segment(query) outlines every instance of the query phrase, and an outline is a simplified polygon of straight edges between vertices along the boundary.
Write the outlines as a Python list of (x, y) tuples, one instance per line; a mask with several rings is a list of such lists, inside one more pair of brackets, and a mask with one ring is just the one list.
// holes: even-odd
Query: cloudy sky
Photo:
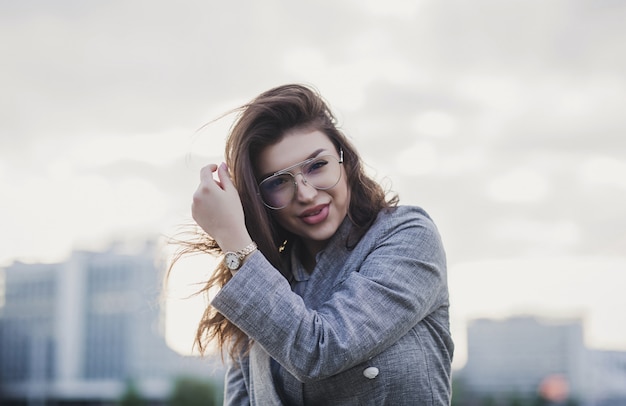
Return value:
[[(584, 320), (587, 344), (595, 348), (626, 349), (626, 221), (626, 3), (614, 0), (413, 0), (229, 1), (20, 1), (0, 0), (0, 267), (20, 261), (63, 261), (73, 249), (100, 249), (113, 240), (175, 234), (178, 225), (189, 220), (189, 207), (200, 167), (209, 162), (221, 162), (228, 117), (198, 132), (202, 125), (272, 86), (299, 81), (316, 86), (335, 109), (342, 127), (360, 150), (372, 174), (399, 193), (403, 203), (423, 206), (437, 222), (448, 251), (453, 330), (458, 344), (456, 367), (465, 362), (465, 328), (469, 319), (527, 313), (548, 317), (578, 317)], [(170, 333), (190, 331), (197, 316), (198, 302), (173, 300), (168, 314), (192, 315), (186, 325), (170, 323)], [(174, 286), (186, 286), (205, 277), (204, 264), (180, 271)], [(189, 348), (189, 340), (179, 333), (179, 347)]]

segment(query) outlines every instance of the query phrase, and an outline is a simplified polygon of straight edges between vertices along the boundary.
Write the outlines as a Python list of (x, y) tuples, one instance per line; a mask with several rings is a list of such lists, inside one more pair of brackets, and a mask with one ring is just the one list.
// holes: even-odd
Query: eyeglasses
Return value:
[[(296, 177), (298, 174), (302, 175), (302, 181), (305, 185), (309, 185), (318, 190), (327, 190), (333, 188), (339, 181), (341, 177), (341, 170), (340, 166), (343, 162), (343, 152), (341, 149), (339, 159), (332, 155), (324, 155), (306, 160), (279, 171), (268, 177), (259, 183), (259, 193), (264, 205), (271, 209), (277, 210), (286, 207), (292, 200), (296, 193), (298, 187)], [(293, 174), (292, 170), (300, 168), (299, 172)]]

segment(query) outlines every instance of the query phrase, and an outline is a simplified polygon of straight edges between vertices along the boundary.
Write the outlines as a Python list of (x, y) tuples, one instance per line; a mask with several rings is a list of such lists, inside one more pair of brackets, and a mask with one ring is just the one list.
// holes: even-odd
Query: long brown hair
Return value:
[[(248, 103), (235, 110), (238, 114), (226, 142), (225, 159), (242, 202), (247, 230), (267, 260), (287, 278), (289, 270), (284, 268), (283, 257), (289, 250), (296, 237), (285, 230), (272, 218), (271, 211), (263, 205), (258, 195), (258, 180), (256, 174), (256, 160), (263, 149), (280, 141), (286, 132), (298, 128), (311, 128), (327, 135), (337, 150), (343, 149), (344, 165), (351, 193), (348, 216), (354, 226), (345, 244), (349, 249), (353, 248), (375, 219), (380, 210), (396, 206), (398, 199), (394, 194), (388, 199), (381, 185), (365, 174), (361, 158), (352, 144), (337, 127), (335, 118), (325, 101), (314, 88), (298, 84), (287, 84), (264, 92)], [(210, 341), (216, 338), (219, 349), (224, 350), (228, 345), (231, 356), (245, 350), (248, 344), (248, 337), (240, 330), (210, 305), (207, 306), (198, 326), (195, 342), (201, 353), (205, 352)], [(176, 241), (182, 245), (170, 266), (170, 272), (175, 262), (184, 254), (203, 252), (221, 255), (221, 250), (213, 238), (201, 232), (194, 241)], [(213, 287), (221, 288), (232, 278), (231, 274), (222, 261), (199, 293), (207, 293)]]

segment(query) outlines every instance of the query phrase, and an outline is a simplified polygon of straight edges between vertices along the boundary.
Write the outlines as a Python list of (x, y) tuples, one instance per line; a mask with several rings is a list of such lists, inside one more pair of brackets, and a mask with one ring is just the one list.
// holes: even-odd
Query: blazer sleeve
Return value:
[(337, 374), (376, 355), (397, 341), (421, 320), (438, 308), (448, 304), (445, 256), (438, 232), (428, 217), (416, 215), (386, 222), (378, 227), (374, 236), (369, 236), (369, 241), (376, 241), (355, 272), (350, 272), (342, 282), (336, 285), (328, 301), (316, 309), (307, 309), (301, 297), (292, 292), (287, 280), (257, 251), (213, 299), (212, 304), (215, 308), (261, 346), (288, 371), (302, 382), (318, 380)]
[(229, 357), (229, 361), (225, 376), (224, 387), (224, 400), (223, 404), (227, 406), (249, 406), (250, 402), (249, 395), (244, 377), (244, 371), (242, 371), (242, 367), (240, 362)]

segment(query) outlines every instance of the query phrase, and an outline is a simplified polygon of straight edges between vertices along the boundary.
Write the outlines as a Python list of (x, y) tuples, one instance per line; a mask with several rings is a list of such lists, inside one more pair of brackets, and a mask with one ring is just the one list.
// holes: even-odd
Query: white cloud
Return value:
[(450, 176), (465, 176), (471, 174), (479, 173), (485, 171), (489, 166), (489, 152), (484, 148), (475, 146), (457, 151), (448, 151), (441, 157), (439, 166), (438, 167), (438, 172), (443, 175)]
[(453, 84), (458, 92), (465, 98), (479, 102), (491, 114), (495, 114), (509, 116), (514, 116), (523, 112), (525, 107), (532, 99), (532, 95), (529, 91), (528, 84), (524, 83), (520, 78), (512, 75), (490, 73), (471, 73), (460, 76), (458, 81)]
[(120, 135), (116, 134), (98, 135), (77, 139), (69, 149), (70, 159), (80, 165), (95, 167), (109, 164), (121, 160), (128, 160), (142, 162), (155, 165), (166, 165), (190, 152), (189, 150), (194, 131), (189, 128), (156, 133), (144, 134), (132, 134)]
[(283, 67), (288, 73), (305, 76), (315, 75), (325, 71), (329, 68), (325, 55), (318, 49), (303, 47), (288, 51), (283, 57)]
[(617, 118), (616, 113), (622, 111), (622, 107), (626, 101), (626, 96), (623, 90), (626, 84), (625, 78), (612, 75), (595, 75), (582, 79), (578, 76), (559, 76), (555, 75), (538, 79), (535, 88), (537, 95), (537, 108), (551, 112), (556, 120), (568, 119), (577, 122), (583, 121), (593, 125), (599, 116), (605, 119)]
[(400, 152), (396, 160), (396, 170), (401, 174), (411, 176), (425, 175), (433, 172), (437, 169), (439, 153), (436, 147), (433, 143), (424, 141), (418, 141), (410, 147)]
[(454, 116), (444, 111), (438, 110), (429, 110), (418, 113), (414, 118), (412, 124), (412, 129), (420, 135), (423, 135), (436, 138), (447, 137), (455, 134), (458, 128), (457, 120)]
[(550, 222), (523, 218), (511, 218), (495, 220), (493, 224), (488, 228), (492, 238), (497, 241), (509, 241), (515, 243), (526, 243), (534, 246), (544, 252), (553, 252), (562, 247), (566, 247), (578, 244), (582, 238), (582, 231), (580, 227), (576, 222), (567, 220)]
[(594, 156), (588, 158), (581, 166), (579, 173), (579, 175), (584, 184), (591, 185), (606, 185), (626, 189), (626, 162), (607, 156)]
[(386, 16), (402, 19), (410, 19), (414, 18), (421, 6), (422, 1), (418, 0), (387, 0), (383, 2), (375, 0), (360, 0), (351, 2), (356, 5), (363, 8), (367, 12), (377, 17)]
[[(362, 107), (366, 100), (368, 86), (373, 83), (379, 81), (383, 83), (407, 85), (411, 83), (416, 74), (407, 63), (400, 58), (359, 58), (343, 64), (326, 64), (321, 53), (311, 49), (291, 51), (285, 55), (283, 68), (296, 81), (313, 84), (331, 104), (338, 114), (357, 111)], [(395, 108), (391, 104), (390, 108)]]
[(487, 193), (489, 197), (498, 202), (513, 203), (535, 203), (544, 199), (548, 193), (549, 189), (549, 183), (544, 174), (536, 170), (522, 167), (518, 168), (497, 176), (489, 182), (487, 189)]
[(12, 258), (26, 258), (31, 261), (35, 255), (41, 261), (58, 261), (79, 243), (88, 245), (100, 242), (118, 232), (142, 230), (148, 233), (158, 231), (168, 210), (170, 199), (147, 180), (130, 177), (119, 182), (97, 175), (77, 173), (61, 164), (52, 163), (55, 170), (35, 176), (17, 176), (4, 186), (11, 192), (3, 196), (3, 209), (0, 213), (0, 221), (3, 225), (2, 242), (3, 250), (0, 262), (8, 261)]

